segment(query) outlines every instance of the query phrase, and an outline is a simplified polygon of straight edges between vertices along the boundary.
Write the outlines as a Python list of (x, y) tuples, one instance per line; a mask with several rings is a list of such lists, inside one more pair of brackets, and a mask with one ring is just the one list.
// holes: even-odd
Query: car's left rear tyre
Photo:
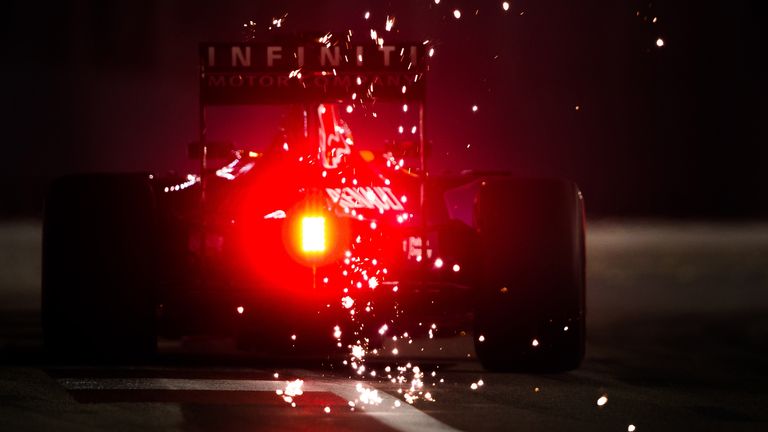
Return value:
[(143, 174), (103, 175), (73, 175), (53, 182), (46, 199), (44, 218), (42, 277), (42, 323), (46, 350), (58, 360), (85, 362), (122, 361), (144, 359), (156, 351), (155, 306), (154, 298), (156, 281), (155, 258), (157, 237), (154, 194), (147, 175)]

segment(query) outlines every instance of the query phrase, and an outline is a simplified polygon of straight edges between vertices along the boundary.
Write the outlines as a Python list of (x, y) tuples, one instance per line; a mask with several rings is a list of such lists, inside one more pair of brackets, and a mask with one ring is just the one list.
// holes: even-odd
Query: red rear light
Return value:
[(301, 250), (306, 254), (318, 254), (326, 252), (326, 221), (324, 216), (304, 216), (301, 220)]

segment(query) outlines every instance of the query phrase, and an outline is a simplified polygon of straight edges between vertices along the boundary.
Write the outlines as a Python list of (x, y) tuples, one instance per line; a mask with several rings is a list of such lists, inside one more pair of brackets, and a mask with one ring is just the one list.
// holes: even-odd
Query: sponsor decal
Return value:
[(343, 188), (326, 188), (326, 192), (328, 196), (334, 203), (338, 203), (342, 208), (350, 210), (355, 209), (377, 209), (381, 212), (386, 211), (400, 211), (404, 210), (403, 205), (393, 193), (389, 187), (345, 187)]
[[(372, 92), (377, 99), (404, 101), (422, 100), (425, 94), (424, 75), (426, 68), (425, 46), (421, 43), (410, 43), (379, 45), (373, 44), (352, 44), (340, 46), (316, 44), (205, 43), (200, 45), (200, 85), (202, 102), (207, 105), (267, 103), (328, 102), (348, 99), (352, 93)], [(404, 85), (409, 89), (404, 95), (401, 90)]]
[[(403, 240), (403, 252), (405, 252), (407, 260), (412, 260), (421, 261), (423, 255), (426, 254), (427, 259), (432, 258), (432, 251), (428, 240), (422, 241), (422, 237), (410, 236), (408, 238)], [(426, 248), (424, 248), (423, 243), (426, 243)]]
[(351, 136), (351, 132), (347, 126), (336, 117), (336, 108), (332, 105), (327, 106), (321, 103), (317, 108), (319, 123), (319, 154), (323, 167), (330, 169), (338, 167), (343, 157), (351, 153), (351, 146), (353, 143)]
[(215, 43), (201, 45), (201, 62), (207, 69), (252, 70), (289, 70), (301, 68), (321, 70), (328, 68), (342, 68), (362, 71), (387, 68), (408, 69), (421, 66), (425, 60), (423, 44), (390, 44), (382, 45), (370, 44), (362, 45), (326, 46), (321, 44), (303, 45), (284, 44), (280, 45), (269, 45), (253, 43), (241, 44), (230, 44)]

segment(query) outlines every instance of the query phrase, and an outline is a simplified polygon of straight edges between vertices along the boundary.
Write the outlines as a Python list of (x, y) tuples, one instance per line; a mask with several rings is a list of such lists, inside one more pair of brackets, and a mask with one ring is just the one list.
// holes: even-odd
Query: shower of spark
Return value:
[(276, 394), (282, 398), (284, 402), (289, 403), (292, 407), (296, 407), (295, 399), (303, 394), (303, 388), (304, 380), (297, 379), (293, 381), (286, 381), (285, 389), (280, 389), (276, 390)]

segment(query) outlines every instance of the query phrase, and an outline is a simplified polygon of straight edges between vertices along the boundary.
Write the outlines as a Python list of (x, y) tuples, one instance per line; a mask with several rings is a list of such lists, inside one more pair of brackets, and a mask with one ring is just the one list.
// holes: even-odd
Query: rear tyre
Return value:
[(570, 181), (551, 179), (492, 178), (483, 181), (475, 203), (475, 217), (480, 238), (481, 279), (475, 311), (475, 347), (479, 360), (486, 369), (494, 371), (564, 371), (578, 367), (585, 353), (585, 261), (583, 200), (577, 186)]
[(147, 174), (135, 175), (85, 175), (65, 177), (55, 182), (50, 188), (45, 205), (43, 243), (42, 290), (42, 321), (45, 345), (48, 352), (61, 360), (75, 360), (83, 362), (135, 360), (145, 358), (156, 351), (155, 308), (154, 298), (156, 279), (154, 255), (156, 251), (156, 228), (154, 195)]

